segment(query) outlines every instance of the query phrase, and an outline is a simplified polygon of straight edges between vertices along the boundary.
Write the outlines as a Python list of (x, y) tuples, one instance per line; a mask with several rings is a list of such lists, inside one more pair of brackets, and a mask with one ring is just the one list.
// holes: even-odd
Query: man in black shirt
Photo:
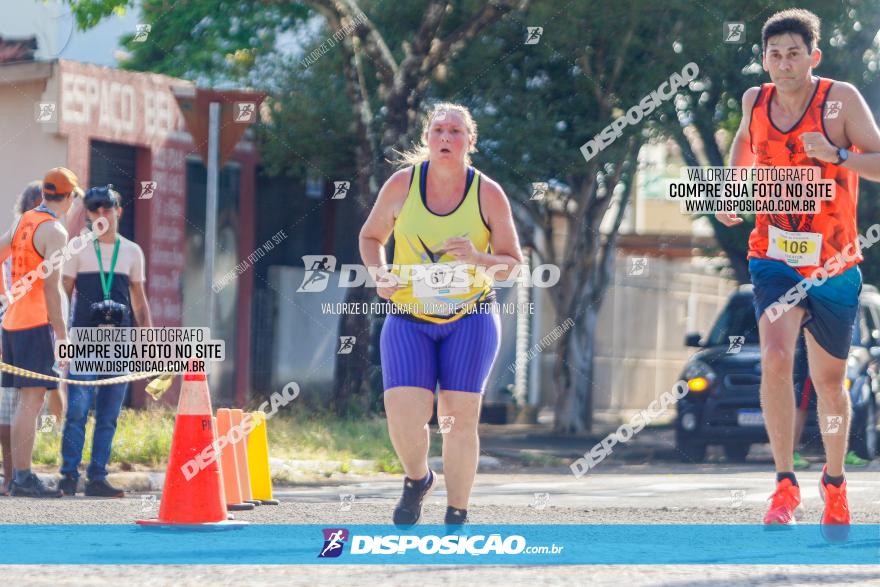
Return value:
[[(63, 267), (63, 286), (69, 298), (75, 292), (71, 327), (95, 327), (100, 326), (123, 327), (153, 327), (145, 290), (145, 264), (143, 252), (138, 245), (118, 234), (118, 225), (122, 212), (120, 195), (111, 186), (90, 188), (83, 199), (90, 224), (102, 216), (109, 222), (109, 228), (98, 240), (75, 255)], [(125, 492), (110, 485), (106, 479), (113, 438), (128, 384), (101, 386), (85, 384), (69, 386), (67, 415), (62, 440), (62, 479), (59, 486), (66, 495), (75, 495), (85, 437), (85, 427), (91, 405), (95, 403), (95, 426), (90, 464), (87, 471), (86, 496), (123, 497)], [(71, 374), (70, 378), (89, 382), (106, 376), (91, 374)]]

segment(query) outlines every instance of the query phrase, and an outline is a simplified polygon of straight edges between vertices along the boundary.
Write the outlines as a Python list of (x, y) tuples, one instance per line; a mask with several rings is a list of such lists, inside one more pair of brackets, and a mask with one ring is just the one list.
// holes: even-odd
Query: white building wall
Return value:
[[(36, 121), (36, 110), (40, 102), (45, 99), (46, 80), (31, 81), (14, 81), (10, 83), (0, 83), (0, 228), (4, 232), (13, 220), (12, 208), (17, 197), (31, 180), (41, 180), (50, 167), (67, 165), (67, 139), (55, 133), (52, 128)], [(41, 67), (50, 67), (47, 63)]]

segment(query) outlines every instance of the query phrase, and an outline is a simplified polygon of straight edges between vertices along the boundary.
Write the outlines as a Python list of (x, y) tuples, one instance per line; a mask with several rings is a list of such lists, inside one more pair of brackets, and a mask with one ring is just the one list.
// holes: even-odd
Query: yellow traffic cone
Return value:
[(279, 501), (273, 498), (269, 458), (267, 428), (265, 412), (257, 411), (250, 414), (256, 423), (247, 438), (247, 448), (252, 498), (260, 501), (262, 505), (278, 505)]

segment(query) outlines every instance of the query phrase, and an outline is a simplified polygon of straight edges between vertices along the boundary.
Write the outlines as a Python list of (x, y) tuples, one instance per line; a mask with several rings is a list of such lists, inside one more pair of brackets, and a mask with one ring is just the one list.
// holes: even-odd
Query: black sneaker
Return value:
[(420, 487), (420, 480), (414, 480), (405, 476), (404, 483), (403, 493), (394, 510), (393, 515), (393, 523), (396, 525), (414, 525), (420, 520), (423, 501), (432, 490), (436, 482), (436, 474), (429, 469), (430, 482), (424, 487)]
[(10, 495), (16, 497), (49, 498), (60, 498), (62, 495), (62, 491), (58, 489), (51, 489), (46, 487), (36, 474), (31, 473), (25, 482), (20, 484), (13, 480), (11, 486)]
[(463, 525), (468, 523), (467, 510), (459, 509), (449, 506), (446, 511), (444, 524), (449, 525)]
[(125, 496), (125, 492), (123, 490), (116, 488), (111, 485), (104, 479), (100, 480), (92, 480), (88, 481), (85, 487), (85, 495), (88, 496), (114, 498), (121, 498)]
[(59, 482), (58, 487), (64, 495), (71, 496), (75, 496), (78, 482), (77, 478), (70, 475), (63, 475)]

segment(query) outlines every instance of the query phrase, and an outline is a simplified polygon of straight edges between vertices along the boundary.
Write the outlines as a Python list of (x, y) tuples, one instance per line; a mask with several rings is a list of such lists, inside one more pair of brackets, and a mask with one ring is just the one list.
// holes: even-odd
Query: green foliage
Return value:
[[(365, 418), (354, 420), (338, 419), (328, 414), (310, 412), (309, 414), (279, 414), (268, 422), (270, 457), (283, 459), (342, 461), (343, 471), (352, 470), (351, 460), (355, 459), (375, 461), (375, 472), (401, 473), (402, 469), (388, 437), (386, 420), (377, 418)], [(174, 412), (170, 410), (134, 410), (124, 409), (120, 416), (111, 454), (111, 465), (141, 465), (159, 469), (164, 468), (167, 462), (174, 430)], [(61, 428), (57, 427), (53, 432), (37, 433), (33, 459), (34, 464), (60, 466)], [(94, 418), (90, 416), (86, 429), (86, 440), (82, 461), (86, 467), (90, 460)], [(434, 454), (439, 454), (439, 436), (435, 441)]]
[[(822, 0), (804, 0), (779, 2), (769, 6), (761, 0), (721, 0), (710, 3), (693, 3), (696, 8), (675, 10), (676, 20), (669, 39), (681, 53), (699, 64), (702, 78), (674, 104), (667, 104), (662, 115), (645, 128), (656, 138), (674, 138), (681, 144), (683, 123), (698, 133), (704, 147), (698, 155), (700, 164), (721, 165), (725, 163), (731, 140), (741, 120), (741, 98), (746, 89), (771, 81), (761, 67), (761, 43), (760, 30), (765, 20), (778, 10), (795, 7), (811, 10), (822, 19), (822, 38), (819, 45), (824, 57), (814, 74), (852, 83), (858, 87), (869, 103), (878, 105), (878, 72), (880, 63), (874, 38), (880, 26), (880, 15), (875, 2), (863, 0), (844, 0), (832, 3)], [(717, 238), (727, 253), (744, 259), (747, 249), (747, 234), (754, 225), (754, 218), (747, 218), (747, 222), (728, 230), (713, 222)], [(862, 181), (859, 213), (863, 230), (878, 211), (873, 206), (879, 191), (874, 182)], [(746, 26), (746, 43), (738, 44), (720, 42), (723, 22), (744, 22)], [(867, 281), (880, 278), (880, 251), (870, 251), (862, 267)], [(675, 4), (665, 6), (671, 10)]]
[[(129, 463), (157, 467), (167, 461), (174, 429), (174, 412), (170, 410), (135, 410), (123, 409), (120, 415), (111, 453), (111, 463), (116, 464)], [(34, 463), (48, 465), (60, 465), (61, 429), (59, 424), (53, 432), (37, 432), (33, 459)], [(91, 446), (94, 427), (94, 418), (90, 416), (86, 428), (86, 439), (82, 462), (86, 464), (91, 460)]]

